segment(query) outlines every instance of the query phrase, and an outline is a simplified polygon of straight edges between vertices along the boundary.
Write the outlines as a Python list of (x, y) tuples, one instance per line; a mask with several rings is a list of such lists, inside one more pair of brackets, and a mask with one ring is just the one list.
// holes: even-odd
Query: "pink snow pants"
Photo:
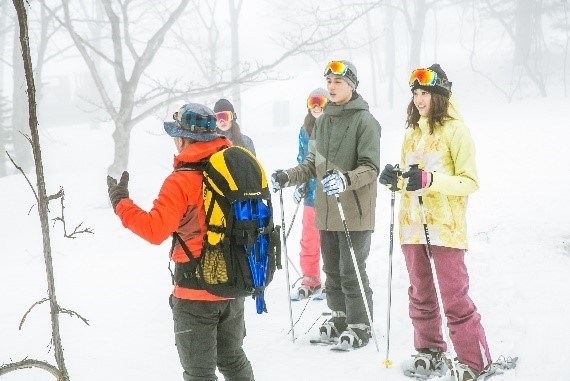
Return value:
[(304, 206), (303, 209), (302, 228), (302, 232), (300, 244), (301, 248), (300, 257), (300, 264), (303, 275), (302, 285), (312, 287), (321, 284), (320, 273), (320, 237), (318, 229), (316, 229), (314, 224), (315, 220), (315, 208), (311, 206)]
[[(469, 284), (469, 279), (464, 260), (465, 250), (432, 245), (432, 252), (450, 337), (459, 361), (478, 371), (482, 370), (486, 365), (492, 361), (486, 339), (485, 333), (480, 321), (481, 317), (468, 294)], [(442, 334), (442, 320), (426, 245), (406, 244), (402, 246), (411, 285), (408, 290), (409, 300), (409, 312), (414, 328), (414, 345), (417, 350), (424, 348), (438, 348), (446, 352), (447, 346)]]

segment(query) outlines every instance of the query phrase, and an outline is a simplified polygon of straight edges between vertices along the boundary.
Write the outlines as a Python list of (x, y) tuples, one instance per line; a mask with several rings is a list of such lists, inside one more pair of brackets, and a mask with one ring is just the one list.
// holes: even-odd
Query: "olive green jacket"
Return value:
[(304, 162), (286, 171), (289, 176), (291, 186), (299, 184), (316, 177), (315, 206), (316, 214), (315, 225), (318, 230), (340, 231), (344, 229), (335, 196), (326, 196), (320, 181), (329, 170), (336, 169), (343, 173), (347, 180), (347, 189), (339, 195), (347, 226), (349, 231), (373, 230), (375, 225), (375, 212), (377, 192), (377, 177), (379, 173), (381, 128), (378, 122), (370, 112), (368, 105), (361, 96), (355, 93), (350, 101), (344, 105), (329, 103), (325, 106), (324, 114), (318, 119), (309, 142), (309, 152)]

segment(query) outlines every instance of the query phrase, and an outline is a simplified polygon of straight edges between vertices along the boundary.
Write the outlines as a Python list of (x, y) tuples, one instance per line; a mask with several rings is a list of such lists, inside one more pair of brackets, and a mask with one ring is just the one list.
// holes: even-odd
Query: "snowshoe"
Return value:
[(334, 349), (347, 351), (351, 349), (355, 349), (360, 348), (368, 344), (369, 340), (371, 336), (371, 331), (369, 326), (365, 324), (349, 324), (344, 332), (340, 335), (338, 344), (336, 348), (332, 348)]
[(342, 311), (332, 311), (332, 317), (323, 323), (319, 329), (319, 336), (321, 341), (336, 342), (340, 336), (343, 331), (347, 328), (346, 319), (346, 314)]
[(313, 296), (321, 293), (321, 284), (314, 286), (302, 285), (298, 288), (296, 292), (291, 295), (291, 300), (294, 301), (299, 301)]
[[(457, 376), (452, 379), (459, 381), (483, 381), (496, 374), (502, 373), (501, 371), (515, 368), (518, 358), (504, 358), (502, 355), (498, 360), (489, 364), (480, 372), (464, 364), (458, 362), (454, 365), (457, 372)], [(455, 373), (453, 369), (451, 370), (452, 378)]]
[(422, 380), (425, 380), (435, 376), (440, 377), (446, 374), (449, 367), (448, 362), (443, 352), (438, 349), (420, 349), (417, 354), (412, 355), (412, 362), (405, 367), (404, 372), (406, 376)]

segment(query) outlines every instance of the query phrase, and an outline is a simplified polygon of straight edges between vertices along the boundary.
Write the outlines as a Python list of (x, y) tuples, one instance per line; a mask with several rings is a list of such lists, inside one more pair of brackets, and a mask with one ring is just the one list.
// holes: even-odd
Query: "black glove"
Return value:
[(381, 173), (379, 178), (379, 182), (384, 185), (390, 185), (389, 189), (392, 191), (396, 191), (400, 189), (397, 186), (398, 181), (398, 177), (402, 174), (397, 164), (395, 167), (390, 164), (387, 164)]
[(121, 176), (119, 183), (115, 179), (108, 175), (107, 178), (108, 192), (110, 201), (114, 210), (115, 210), (117, 205), (121, 200), (125, 198), (129, 198), (128, 184), (129, 178), (129, 173), (126, 171), (124, 171)]
[(287, 173), (283, 170), (279, 169), (274, 172), (271, 176), (272, 186), (273, 192), (277, 192), (279, 190), (288, 186), (289, 184), (289, 177)]
[(409, 178), (406, 188), (406, 190), (410, 191), (414, 191), (425, 188), (430, 187), (432, 179), (431, 173), (422, 170), (416, 167), (412, 166), (412, 168), (407, 172), (403, 173), (402, 178)]

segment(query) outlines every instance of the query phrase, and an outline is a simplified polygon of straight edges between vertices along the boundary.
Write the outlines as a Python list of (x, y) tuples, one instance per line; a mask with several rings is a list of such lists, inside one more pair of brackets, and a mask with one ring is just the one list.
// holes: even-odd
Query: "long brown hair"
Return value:
[[(445, 96), (432, 92), (430, 92), (431, 96), (430, 108), (428, 114), (428, 122), (430, 133), (432, 135), (436, 126), (443, 124), (444, 121), (451, 118), (448, 112), (449, 102), (449, 98)], [(419, 123), (420, 115), (418, 110), (413, 101), (413, 96), (407, 108), (406, 128), (415, 128), (419, 127)]]
[[(235, 119), (231, 121), (232, 124), (230, 128), (226, 133), (230, 135), (231, 135), (231, 140), (233, 144), (241, 147), (245, 147), (245, 144), (241, 129), (237, 121)], [(224, 131), (223, 131), (218, 128), (216, 128), (217, 132), (222, 134), (223, 135), (224, 135)]]
[(303, 126), (309, 137), (311, 136), (314, 127), (316, 123), (316, 119), (313, 115), (309, 109), (306, 116), (305, 115)]

